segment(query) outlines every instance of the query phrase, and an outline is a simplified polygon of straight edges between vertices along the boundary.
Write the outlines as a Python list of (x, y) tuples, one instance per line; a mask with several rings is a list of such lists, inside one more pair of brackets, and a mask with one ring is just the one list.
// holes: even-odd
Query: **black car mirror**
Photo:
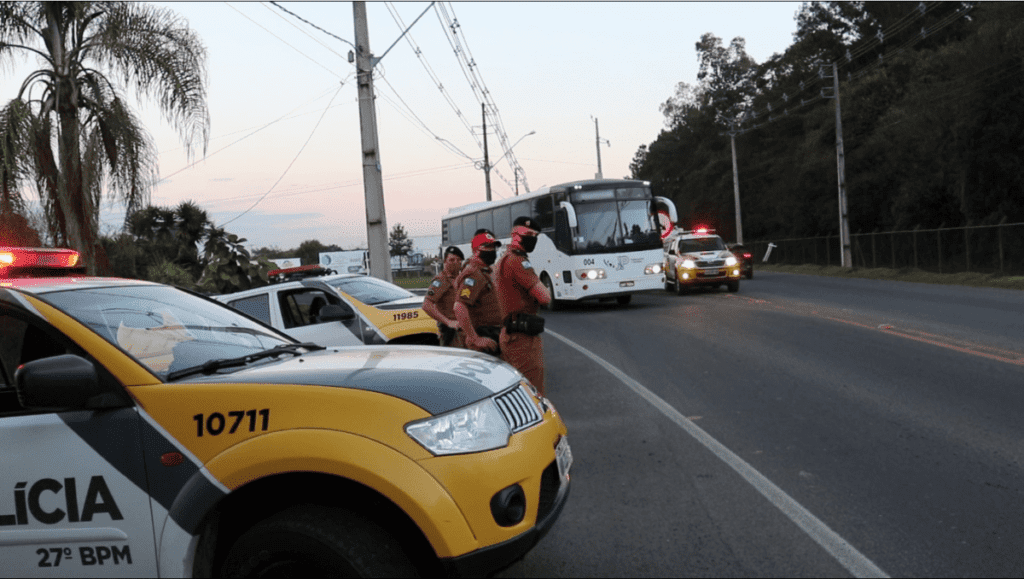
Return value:
[(19, 367), (15, 374), (15, 386), (22, 406), (35, 410), (60, 410), (83, 409), (92, 407), (93, 398), (102, 394), (98, 373), (93, 363), (79, 356), (71, 354), (65, 354), (27, 362)]
[(355, 315), (353, 311), (340, 305), (333, 304), (329, 304), (322, 307), (317, 317), (320, 322), (345, 321), (353, 319)]

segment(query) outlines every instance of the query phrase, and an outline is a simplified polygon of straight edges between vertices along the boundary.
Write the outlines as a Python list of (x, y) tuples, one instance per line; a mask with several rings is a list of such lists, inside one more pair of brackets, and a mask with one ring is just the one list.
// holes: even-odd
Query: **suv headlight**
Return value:
[(726, 258), (725, 262), (726, 266), (733, 266), (737, 264), (737, 259), (733, 256), (729, 256), (731, 257)]
[(407, 424), (405, 428), (406, 433), (434, 455), (446, 455), (482, 452), (507, 446), (511, 433), (507, 423), (492, 400), (488, 398), (472, 405), (441, 415)]
[(685, 259), (681, 264), (683, 268), (692, 269), (696, 267), (695, 261), (691, 259)]
[(659, 263), (648, 265), (645, 269), (645, 274), (649, 275), (662, 273), (663, 269), (663, 264)]

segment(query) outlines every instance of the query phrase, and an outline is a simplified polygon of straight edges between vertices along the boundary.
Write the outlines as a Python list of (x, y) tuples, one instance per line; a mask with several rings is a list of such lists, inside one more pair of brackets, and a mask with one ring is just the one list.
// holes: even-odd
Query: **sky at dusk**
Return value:
[[(459, 25), (459, 47), (471, 59), (494, 103), (503, 129), (525, 174), (519, 191), (594, 177), (597, 170), (596, 117), (600, 131), (602, 173), (607, 178), (628, 177), (630, 163), (639, 146), (654, 141), (665, 124), (658, 106), (672, 96), (677, 82), (697, 83), (696, 41), (707, 31), (728, 42), (743, 36), (748, 54), (759, 63), (790, 45), (799, 3), (761, 2), (667, 2), (527, 3), (493, 2), (443, 4), (444, 14), (425, 2), (371, 3), (367, 3), (371, 52), (380, 57), (394, 43), (373, 74), (388, 229), (399, 223), (429, 251), (435, 251), (442, 217), (450, 208), (485, 200), (481, 127), (481, 109), (445, 29), (445, 13)], [(292, 248), (311, 238), (348, 249), (367, 246), (355, 66), (348, 62), (349, 45), (333, 36), (355, 42), (351, 2), (287, 2), (280, 5), (327, 32), (323, 32), (268, 3), (158, 2), (185, 18), (207, 47), (211, 136), (206, 151), (188, 159), (174, 130), (146, 100), (135, 104), (159, 151), (161, 181), (153, 188), (151, 203), (168, 207), (192, 199), (207, 211), (216, 224), (247, 239), (248, 247)], [(503, 159), (490, 172), (494, 200), (515, 195), (514, 172)], [(0, 72), (0, 98), (12, 98), (30, 63)], [(123, 222), (123, 208), (104, 204), (100, 230), (109, 234)], [(492, 163), (504, 153), (488, 119), (488, 147)], [(406, 38), (394, 41), (425, 10)]]

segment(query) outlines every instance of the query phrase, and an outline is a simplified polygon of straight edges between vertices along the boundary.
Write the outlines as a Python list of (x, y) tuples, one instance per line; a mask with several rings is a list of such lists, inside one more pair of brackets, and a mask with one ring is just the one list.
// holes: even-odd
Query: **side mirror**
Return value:
[(353, 311), (340, 305), (330, 304), (322, 307), (318, 315), (319, 322), (347, 321), (348, 320), (354, 319), (355, 315)]
[(22, 405), (28, 409), (53, 411), (91, 408), (95, 406), (93, 398), (103, 394), (96, 369), (91, 362), (76, 355), (66, 354), (28, 362), (20, 366), (15, 373), (15, 387)]
[(566, 201), (562, 201), (559, 205), (560, 208), (565, 210), (567, 215), (569, 227), (574, 229), (578, 226), (578, 222), (576, 213), (573, 205)]

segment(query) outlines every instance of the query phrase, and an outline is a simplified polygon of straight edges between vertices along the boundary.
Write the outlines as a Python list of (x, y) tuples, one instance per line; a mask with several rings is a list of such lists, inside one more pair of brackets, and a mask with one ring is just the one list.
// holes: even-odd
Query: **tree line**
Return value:
[(744, 238), (751, 239), (836, 235), (839, 227), (835, 104), (831, 63), (838, 68), (849, 220), (851, 232), (1024, 221), (1024, 81), (1024, 3), (904, 2), (831, 2), (804, 4), (798, 12), (793, 44), (758, 65), (745, 51), (745, 40), (736, 37), (727, 45), (709, 32), (695, 44), (699, 70), (696, 84), (678, 83), (674, 94), (660, 107), (666, 126), (652, 143), (640, 146), (630, 166), (633, 177), (651, 181), (655, 193), (674, 199), (684, 228), (698, 223), (715, 227), (725, 238), (735, 238), (732, 153), (729, 132), (735, 135)]

